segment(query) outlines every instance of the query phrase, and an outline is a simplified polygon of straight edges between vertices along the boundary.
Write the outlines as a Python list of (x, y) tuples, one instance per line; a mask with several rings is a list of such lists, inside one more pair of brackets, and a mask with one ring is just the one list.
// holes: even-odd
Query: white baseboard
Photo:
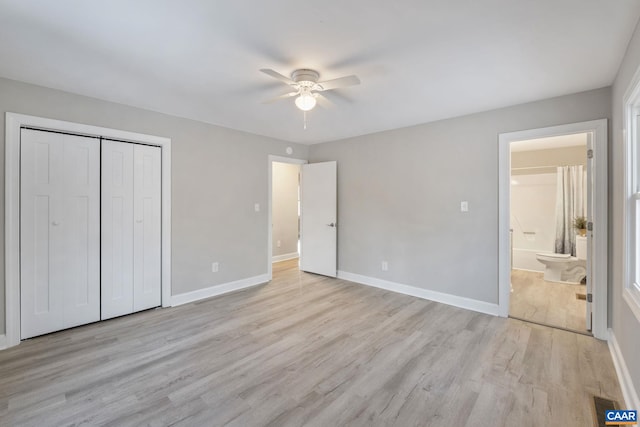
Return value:
[(270, 280), (267, 274), (262, 275), (256, 276), (210, 287), (172, 296), (171, 300), (172, 306), (177, 306), (185, 304), (207, 298), (227, 293), (266, 283)]
[(412, 296), (437, 302), (461, 308), (496, 316), (499, 315), (499, 305), (467, 298), (425, 289), (384, 280), (343, 271), (338, 271), (338, 278), (345, 280), (386, 290)]
[(272, 258), (272, 262), (277, 262), (284, 261), (296, 258), (300, 257), (298, 256), (300, 255), (296, 252), (292, 253), (291, 253), (273, 256)]
[(4, 335), (0, 335), (0, 350), (6, 349), (7, 348), (7, 344), (6, 335), (2, 334)]
[(608, 344), (620, 385), (626, 406), (621, 409), (640, 409), (640, 402), (638, 395), (631, 378), (625, 361), (617, 341), (614, 333), (612, 329), (609, 329), (609, 335)]

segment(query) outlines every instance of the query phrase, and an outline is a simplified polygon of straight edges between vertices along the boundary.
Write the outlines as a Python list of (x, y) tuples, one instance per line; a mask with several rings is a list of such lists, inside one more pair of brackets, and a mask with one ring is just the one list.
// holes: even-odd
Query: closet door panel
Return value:
[(126, 314), (133, 312), (133, 221), (133, 144), (102, 140), (102, 316), (102, 320)]
[(135, 220), (134, 229), (134, 311), (143, 310), (161, 305), (161, 148), (135, 144), (134, 149), (134, 216)]
[(60, 239), (64, 246), (61, 256), (65, 258), (63, 264), (74, 268), (66, 268), (61, 272), (65, 287), (65, 327), (76, 326), (100, 320), (100, 147), (98, 139), (71, 135), (65, 135), (62, 172), (64, 183), (64, 194), (61, 198), (63, 204), (61, 210), (65, 219), (59, 222), (59, 228), (62, 234)]
[(99, 319), (99, 173), (99, 142), (92, 138), (32, 130), (21, 129), (21, 246), (20, 250), (21, 266), (21, 338), (27, 338), (94, 321)]
[(63, 312), (62, 299), (55, 296), (60, 292), (60, 280), (56, 280), (51, 268), (55, 263), (56, 249), (50, 236), (53, 229), (53, 201), (57, 196), (58, 190), (56, 185), (59, 178), (55, 176), (56, 169), (53, 164), (60, 153), (53, 144), (61, 144), (60, 137), (51, 137), (41, 132), (21, 129), (21, 182), (20, 214), (21, 228), (20, 234), (21, 314), (21, 338), (27, 338), (63, 328)]

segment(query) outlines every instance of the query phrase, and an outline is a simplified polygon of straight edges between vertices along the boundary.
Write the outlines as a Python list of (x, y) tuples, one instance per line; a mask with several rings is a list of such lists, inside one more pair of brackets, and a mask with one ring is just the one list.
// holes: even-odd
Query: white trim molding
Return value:
[(162, 283), (162, 307), (171, 306), (171, 138), (162, 137), (88, 125), (7, 112), (6, 117), (5, 140), (5, 284), (6, 347), (18, 345), (20, 341), (20, 260), (19, 256), (20, 218), (19, 212), (20, 190), (20, 129), (25, 126), (39, 129), (68, 132), (76, 134), (102, 137), (157, 146), (162, 148), (162, 211), (162, 235), (161, 239), (162, 253), (161, 279)]
[(435, 291), (425, 289), (380, 279), (339, 270), (337, 276), (340, 279), (385, 290), (415, 297), (445, 304), (456, 307), (486, 314), (497, 316), (499, 313), (499, 306), (495, 304)]
[(593, 142), (594, 158), (597, 162), (594, 172), (595, 183), (594, 187), (595, 199), (593, 216), (595, 241), (592, 253), (593, 312), (592, 333), (597, 339), (606, 340), (608, 335), (607, 328), (608, 255), (607, 251), (608, 239), (608, 223), (607, 214), (608, 204), (607, 147), (608, 143), (607, 118), (589, 121), (499, 134), (498, 147), (499, 174), (498, 191), (499, 202), (498, 211), (498, 274), (499, 286), (498, 297), (499, 315), (506, 317), (509, 313), (510, 283), (510, 238), (509, 234), (510, 224), (510, 142), (579, 133), (591, 133)]
[(4, 335), (0, 335), (0, 350), (6, 349), (7, 348), (7, 344), (6, 335), (2, 334)]
[(208, 298), (228, 293), (260, 285), (269, 282), (269, 278), (267, 274), (260, 275), (214, 286), (172, 296), (172, 306), (178, 306), (186, 304)]
[(640, 114), (640, 67), (638, 67), (623, 97), (623, 123), (624, 167), (623, 234), (623, 280), (622, 295), (625, 302), (640, 323), (640, 292), (637, 287), (638, 278), (634, 272), (636, 262), (637, 240), (635, 227), (633, 223), (634, 214), (636, 209), (634, 206), (640, 191), (640, 175), (637, 170), (640, 166), (640, 125), (638, 118)]
[(298, 251), (293, 253), (284, 254), (280, 255), (276, 255), (272, 257), (272, 262), (279, 262), (294, 259), (299, 257)]
[(619, 346), (614, 333), (613, 330), (609, 329), (609, 335), (608, 344), (623, 396), (626, 405), (626, 409), (640, 409), (640, 399), (638, 398), (638, 394), (634, 386), (621, 350)]

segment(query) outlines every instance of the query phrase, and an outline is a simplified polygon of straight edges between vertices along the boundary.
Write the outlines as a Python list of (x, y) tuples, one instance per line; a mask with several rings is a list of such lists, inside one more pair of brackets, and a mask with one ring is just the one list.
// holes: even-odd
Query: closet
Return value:
[(21, 339), (27, 338), (146, 309), (161, 305), (161, 148), (88, 136), (75, 135), (23, 128), (21, 132), (20, 159), (20, 275)]

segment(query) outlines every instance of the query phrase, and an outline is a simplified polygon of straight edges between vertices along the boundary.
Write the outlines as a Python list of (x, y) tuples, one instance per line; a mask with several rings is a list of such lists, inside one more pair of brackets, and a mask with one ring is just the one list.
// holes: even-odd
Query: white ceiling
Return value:
[[(295, 142), (315, 143), (392, 129), (611, 85), (640, 14), (639, 0), (394, 0), (330, 0), (322, 1), (278, 0), (186, 0), (180, 1), (157, 0), (0, 0), (0, 76)], [(268, 67), (288, 76), (296, 68), (316, 68), (322, 81), (356, 73), (363, 84), (327, 94), (336, 105), (330, 109), (315, 108), (308, 116), (308, 130), (303, 130), (302, 112), (295, 108), (291, 99), (264, 106), (261, 101), (288, 91), (286, 86), (257, 71)]]
[(511, 142), (510, 145), (511, 152), (516, 152), (533, 151), (556, 148), (584, 146), (586, 147), (587, 143), (587, 133), (581, 133), (579, 134), (575, 134), (549, 137), (518, 141)]

